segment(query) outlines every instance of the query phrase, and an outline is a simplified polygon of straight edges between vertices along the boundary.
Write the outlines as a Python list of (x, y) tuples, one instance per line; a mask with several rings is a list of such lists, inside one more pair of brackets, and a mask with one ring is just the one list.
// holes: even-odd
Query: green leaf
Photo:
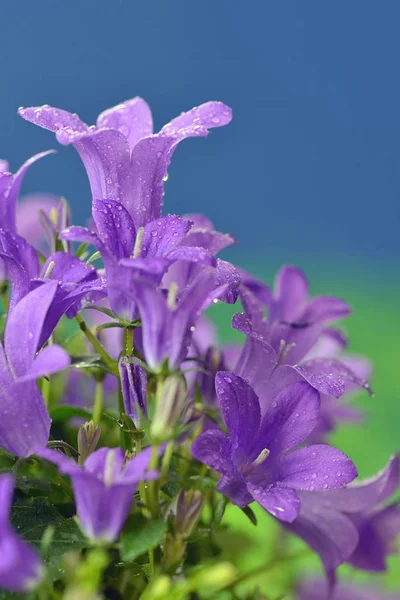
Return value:
[(129, 531), (121, 535), (120, 546), (121, 556), (124, 561), (133, 561), (139, 556), (148, 550), (153, 549), (159, 544), (167, 529), (167, 524), (162, 519), (154, 520), (148, 520), (138, 515), (130, 520), (130, 524)]
[(86, 420), (91, 420), (91, 414), (90, 412), (76, 406), (70, 405), (57, 405), (50, 407), (49, 412), (50, 416), (54, 422), (65, 422), (71, 418), (78, 417), (84, 418)]
[(257, 524), (257, 518), (255, 514), (251, 508), (249, 507), (251, 506), (247, 506), (241, 509), (243, 513), (247, 516), (251, 523), (256, 526)]
[(87, 369), (94, 368), (105, 369), (106, 367), (105, 363), (102, 360), (99, 355), (95, 354), (96, 355), (85, 355), (71, 356), (71, 367), (82, 369)]
[(49, 546), (43, 558), (48, 566), (53, 569), (59, 568), (63, 555), (67, 552), (75, 550), (80, 550), (87, 546), (87, 542), (78, 527), (74, 519), (71, 518), (65, 519), (54, 506), (49, 503), (47, 499), (41, 498), (21, 498), (16, 498), (12, 508), (11, 523), (15, 530), (28, 542), (39, 549), (42, 539), (44, 533), (49, 526), (54, 526), (54, 533)]
[(87, 248), (89, 244), (86, 242), (84, 242), (80, 244), (76, 251), (76, 255), (79, 259), (81, 257)]

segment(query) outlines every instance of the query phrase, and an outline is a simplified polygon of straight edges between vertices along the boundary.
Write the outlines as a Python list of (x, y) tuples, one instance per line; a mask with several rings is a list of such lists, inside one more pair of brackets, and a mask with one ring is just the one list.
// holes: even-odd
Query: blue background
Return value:
[[(399, 25), (400, 5), (397, 1), (340, 0), (335, 2), (285, 0), (247, 2), (208, 0), (199, 3), (188, 0), (155, 1), (113, 0), (18, 1), (2, 0), (1, 33), (0, 153), (15, 169), (31, 154), (58, 145), (52, 135), (22, 121), (15, 113), (19, 105), (53, 104), (77, 113), (90, 125), (101, 110), (139, 94), (150, 103), (158, 128), (181, 111), (210, 99), (220, 99), (234, 108), (234, 121), (227, 129), (214, 131), (207, 140), (188, 140), (175, 153), (166, 190), (166, 212), (202, 211), (212, 218), (218, 229), (231, 232), (240, 239), (242, 256), (274, 263), (325, 261), (367, 265), (399, 256), (399, 123), (400, 90), (398, 70), (400, 51)], [(84, 169), (73, 149), (58, 147), (59, 153), (34, 166), (27, 179), (24, 191), (47, 191), (65, 195), (72, 204), (75, 222), (83, 223), (90, 211), (90, 197)]]

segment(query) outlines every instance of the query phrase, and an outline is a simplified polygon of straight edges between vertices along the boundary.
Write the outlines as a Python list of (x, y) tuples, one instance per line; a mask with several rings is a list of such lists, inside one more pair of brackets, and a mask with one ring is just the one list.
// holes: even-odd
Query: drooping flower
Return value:
[(56, 372), (67, 367), (70, 363), (70, 358), (64, 349), (56, 345), (47, 346), (36, 356), (42, 345), (43, 330), (57, 290), (57, 282), (48, 282), (26, 295), (16, 306), (12, 313), (9, 313), (5, 329), (4, 348), (0, 345), (0, 446), (19, 457), (26, 457), (47, 444), (51, 422), (43, 398), (35, 381), (36, 379)]
[(44, 572), (44, 566), (40, 557), (36, 550), (15, 533), (9, 522), (14, 488), (14, 481), (11, 475), (7, 474), (0, 475), (0, 586), (8, 590), (15, 592), (27, 592), (33, 589), (41, 582)]
[(146, 449), (131, 460), (126, 460), (124, 453), (121, 448), (102, 448), (96, 451), (87, 458), (82, 467), (64, 455), (56, 451), (45, 448), (36, 454), (57, 465), (60, 473), (70, 476), (74, 491), (77, 513), (82, 529), (88, 538), (99, 541), (112, 542), (117, 539), (127, 517), (131, 506), (136, 488), (140, 481), (158, 478), (158, 473), (148, 471), (151, 449)]
[[(329, 600), (400, 600), (400, 594), (387, 592), (382, 589), (370, 585), (360, 584), (359, 586), (342, 584), (338, 584), (329, 597)], [(323, 580), (307, 579), (299, 585), (296, 597), (299, 600), (328, 600), (327, 584)]]
[(298, 382), (283, 389), (262, 418), (258, 399), (252, 388), (240, 377), (229, 372), (221, 372), (216, 375), (216, 389), (228, 435), (215, 429), (204, 432), (195, 440), (192, 450), (193, 456), (221, 474), (218, 490), (230, 498), (233, 503), (243, 507), (255, 500), (266, 510), (282, 521), (293, 521), (299, 513), (300, 507), (299, 491), (304, 490), (311, 491), (341, 487), (355, 478), (358, 472), (351, 460), (338, 450), (326, 445), (315, 445), (297, 449), (305, 440), (317, 422), (319, 410), (319, 393), (306, 382)]
[(400, 532), (400, 509), (397, 502), (387, 505), (383, 503), (397, 490), (399, 483), (399, 457), (397, 456), (390, 460), (387, 466), (374, 477), (352, 483), (342, 489), (322, 491), (311, 493), (304, 491), (300, 492), (301, 507), (298, 517), (286, 528), (300, 537), (318, 553), (331, 581), (335, 580), (335, 569), (345, 561), (358, 568), (370, 571), (384, 571), (386, 567), (386, 557), (392, 553), (395, 538)]
[(231, 119), (231, 109), (219, 102), (209, 102), (180, 115), (164, 126), (159, 133), (153, 134), (152, 116), (147, 104), (142, 98), (135, 98), (107, 110), (99, 115), (96, 126), (88, 126), (75, 114), (45, 105), (41, 107), (20, 108), (19, 113), (23, 118), (39, 126), (54, 132), (59, 142), (64, 145), (73, 144), (85, 165), (90, 183), (93, 200), (113, 200), (121, 203), (131, 216), (137, 229), (161, 216), (162, 199), (164, 191), (164, 182), (171, 157), (178, 143), (185, 138), (207, 136), (208, 129), (227, 125)]

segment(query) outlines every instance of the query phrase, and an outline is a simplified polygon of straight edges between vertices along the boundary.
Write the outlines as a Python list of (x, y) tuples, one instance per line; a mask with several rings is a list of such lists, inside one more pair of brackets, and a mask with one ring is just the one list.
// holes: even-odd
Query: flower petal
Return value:
[(270, 320), (273, 321), (277, 319), (290, 322), (296, 320), (300, 312), (303, 308), (308, 296), (308, 283), (304, 273), (299, 269), (290, 265), (286, 265), (280, 269), (275, 280), (274, 291), (274, 301), (271, 309)]
[(279, 480), (282, 485), (305, 491), (324, 490), (331, 488), (339, 488), (344, 486), (349, 483), (357, 477), (357, 471), (353, 462), (343, 453), (335, 448), (322, 444), (318, 444), (296, 450), (284, 458), (281, 462)]
[(235, 464), (239, 467), (247, 457), (248, 452), (254, 441), (254, 439), (257, 435), (261, 419), (260, 408), (258, 399), (252, 388), (240, 377), (232, 373), (226, 371), (217, 373), (215, 380), (216, 391), (220, 403), (223, 419), (227, 428), (232, 447), (232, 453)]
[(141, 138), (149, 136), (153, 133), (153, 124), (151, 110), (147, 103), (139, 96), (108, 109), (101, 113), (97, 120), (97, 126), (101, 128), (106, 128), (115, 129), (121, 132), (127, 139), (131, 152), (136, 144)]
[(84, 132), (88, 130), (88, 126), (79, 119), (78, 115), (70, 113), (67, 111), (54, 107), (43, 105), (44, 106), (35, 107), (19, 108), (18, 113), (22, 118), (38, 126), (51, 131), (56, 132), (61, 129), (65, 128), (74, 132)]
[(240, 476), (235, 467), (231, 458), (232, 448), (228, 438), (223, 432), (218, 429), (213, 429), (202, 433), (194, 442), (192, 446), (192, 455), (198, 460), (223, 475), (232, 479)]
[(94, 200), (92, 204), (92, 213), (99, 236), (110, 251), (117, 260), (128, 257), (132, 254), (134, 248), (136, 236), (136, 230), (133, 222), (129, 214), (122, 204), (118, 202), (110, 200)]
[(144, 227), (144, 233), (141, 257), (148, 257), (164, 258), (181, 243), (192, 226), (192, 222), (181, 218), (175, 215), (168, 215), (146, 224)]
[(210, 101), (181, 114), (163, 127), (160, 132), (162, 134), (169, 134), (194, 125), (200, 125), (207, 128), (211, 128), (220, 127), (229, 124), (232, 118), (232, 111), (229, 107), (218, 101)]
[(57, 345), (53, 345), (47, 347), (42, 350), (32, 364), (28, 371), (23, 376), (18, 378), (17, 382), (20, 382), (33, 380), (56, 373), (66, 368), (70, 365), (71, 361), (69, 354), (61, 347)]
[(5, 348), (8, 360), (15, 377), (23, 376), (30, 368), (32, 364), (36, 353), (38, 349), (43, 327), (50, 307), (57, 291), (57, 282), (50, 281), (27, 294), (16, 306), (12, 313), (9, 313), (5, 331)]
[(316, 323), (325, 323), (337, 320), (349, 315), (351, 312), (351, 307), (344, 301), (334, 297), (320, 296), (311, 299), (308, 303), (306, 308), (301, 316), (301, 320), (305, 322)]
[(278, 456), (295, 448), (305, 440), (313, 429), (318, 421), (320, 404), (319, 393), (306, 382), (298, 382), (285, 387), (274, 400), (264, 416), (257, 439), (254, 440), (251, 456), (255, 459), (264, 448), (269, 449), (271, 458)]
[(263, 486), (249, 482), (247, 482), (247, 486), (254, 499), (267, 511), (281, 521), (285, 521), (292, 522), (298, 515), (300, 508), (300, 499), (294, 490), (275, 486)]

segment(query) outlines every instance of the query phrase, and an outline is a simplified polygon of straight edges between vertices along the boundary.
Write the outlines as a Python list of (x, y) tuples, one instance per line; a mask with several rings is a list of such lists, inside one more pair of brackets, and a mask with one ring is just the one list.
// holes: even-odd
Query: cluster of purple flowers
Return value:
[[(202, 502), (196, 494), (186, 503), (184, 491), (206, 472), (226, 500), (243, 509), (255, 501), (282, 525), (282, 529), (299, 536), (320, 556), (328, 582), (304, 584), (299, 597), (310, 599), (334, 592), (334, 599), (357, 598), (335, 584), (336, 570), (343, 562), (367, 571), (384, 571), (400, 526), (399, 504), (390, 501), (399, 484), (399, 458), (395, 455), (381, 472), (366, 481), (358, 481), (356, 467), (349, 457), (327, 443), (327, 437), (340, 423), (359, 421), (363, 415), (348, 404), (357, 387), (371, 394), (367, 379), (372, 369), (366, 359), (341, 354), (346, 348), (346, 336), (332, 324), (350, 314), (348, 303), (330, 296), (309, 297), (308, 283), (301, 269), (286, 265), (279, 271), (273, 288), (216, 255), (236, 241), (231, 235), (216, 231), (210, 221), (201, 214), (162, 215), (164, 185), (173, 151), (184, 138), (206, 136), (209, 129), (229, 124), (232, 110), (220, 102), (209, 102), (180, 115), (154, 134), (150, 107), (139, 97), (102, 112), (94, 126), (85, 125), (76, 114), (46, 106), (18, 109), (23, 119), (54, 132), (59, 143), (76, 147), (86, 169), (92, 193), (92, 219), (90, 227), (72, 226), (67, 203), (48, 195), (18, 201), (22, 180), (29, 167), (49, 152), (33, 157), (13, 176), (0, 161), (0, 237), (1, 283), (7, 315), (1, 352), (0, 419), (0, 448), (18, 458), (56, 464), (59, 475), (70, 477), (80, 527), (91, 544), (113, 544), (118, 540), (133, 505), (149, 516), (174, 516), (191, 531), (200, 517)], [(8, 474), (0, 476), (0, 585), (15, 591), (26, 591), (38, 586), (46, 573), (39, 554), (13, 531), (9, 519), (14, 478)], [(55, 449), (50, 414), (50, 376), (63, 370), (64, 402), (92, 412), (93, 419), (78, 430), (79, 461)], [(232, 326), (244, 335), (243, 347), (220, 347), (205, 311), (216, 302), (241, 303), (243, 311), (234, 315)], [(58, 332), (67, 318), (77, 320), (94, 368), (79, 369), (79, 362)], [(191, 464), (191, 484), (181, 484), (177, 502), (159, 494), (161, 486), (177, 475), (172, 466), (180, 457)], [(171, 530), (162, 544), (166, 556), (170, 551)], [(107, 421), (107, 435), (100, 434), (103, 416)], [(115, 447), (117, 430), (121, 435), (121, 447)], [(95, 450), (100, 438), (103, 447)]]

